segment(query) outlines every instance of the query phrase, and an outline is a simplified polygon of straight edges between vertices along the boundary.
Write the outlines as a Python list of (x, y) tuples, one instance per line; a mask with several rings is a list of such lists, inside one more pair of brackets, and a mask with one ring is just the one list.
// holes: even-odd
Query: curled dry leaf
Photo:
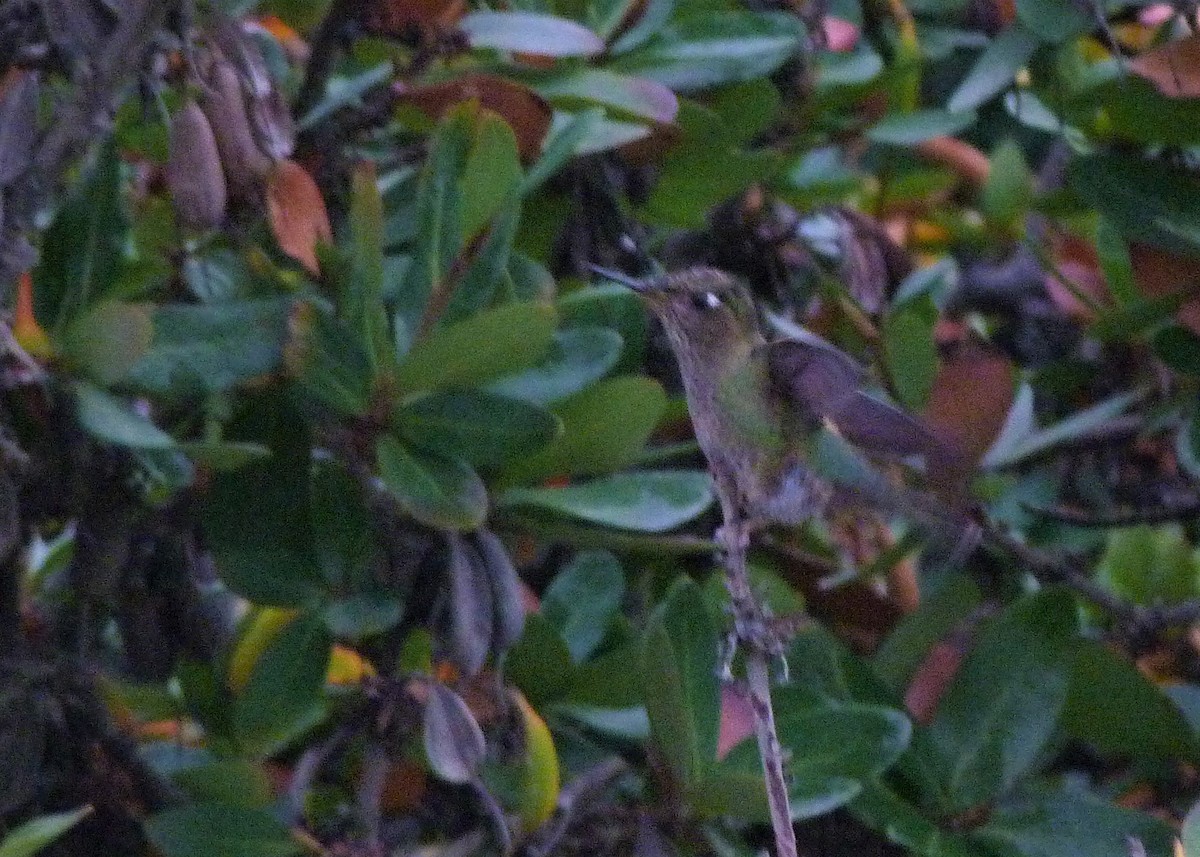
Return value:
[(449, 551), (448, 572), (449, 595), (444, 623), (449, 651), (447, 655), (465, 676), (474, 676), (483, 666), (491, 648), (494, 630), (493, 596), (488, 569), (478, 551), (460, 533), (447, 533)]
[(492, 641), (492, 650), (497, 653), (505, 651), (519, 639), (523, 631), (525, 618), (524, 600), (520, 578), (500, 539), (492, 532), (482, 529), (473, 536), (487, 574), (493, 598), (494, 619)]
[(424, 746), (431, 769), (441, 779), (451, 783), (464, 784), (476, 779), (487, 748), (482, 730), (466, 704), (458, 695), (443, 685), (436, 683), (430, 686), (430, 694), (424, 711)]
[(1170, 98), (1200, 98), (1200, 33), (1164, 44), (1139, 55), (1129, 63), (1129, 70), (1151, 83), (1164, 95)]
[(281, 249), (315, 275), (321, 272), (316, 251), (318, 245), (332, 243), (332, 230), (325, 204), (315, 183), (303, 168), (291, 160), (282, 160), (270, 171), (267, 182), (267, 203), (270, 226)]
[(536, 158), (551, 124), (552, 111), (548, 102), (528, 87), (494, 75), (476, 74), (438, 84), (410, 88), (396, 83), (396, 96), (399, 103), (414, 107), (436, 121), (457, 104), (472, 100), (500, 115), (515, 131), (520, 158), (527, 163)]
[(204, 230), (218, 227), (224, 218), (227, 202), (227, 189), (215, 135), (205, 114), (195, 101), (189, 99), (171, 119), (168, 160), (166, 166), (166, 179), (177, 221), (186, 228)]
[(216, 56), (210, 56), (205, 85), (201, 93), (200, 103), (213, 131), (230, 193), (237, 200), (250, 201), (257, 199), (264, 179), (271, 173), (274, 162), (259, 146), (254, 137), (238, 73), (229, 62)]

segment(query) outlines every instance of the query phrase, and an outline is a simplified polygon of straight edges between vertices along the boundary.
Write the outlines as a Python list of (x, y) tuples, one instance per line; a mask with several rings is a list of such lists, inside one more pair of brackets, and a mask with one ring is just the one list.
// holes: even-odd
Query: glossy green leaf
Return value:
[[(828, 812), (851, 801), (869, 783), (894, 764), (908, 746), (912, 730), (910, 722), (901, 712), (883, 707), (825, 700), (800, 687), (783, 687), (772, 692), (779, 738), (788, 756), (789, 800), (794, 821)], [(763, 821), (767, 820), (765, 793), (761, 788), (762, 770), (757, 743), (752, 736), (733, 748), (709, 780), (702, 782), (695, 791), (692, 804), (700, 811)], [(721, 788), (723, 778), (734, 778), (733, 783), (757, 781), (753, 790)]]
[(227, 857), (289, 857), (302, 852), (302, 846), (268, 810), (245, 808), (222, 803), (202, 803), (171, 809), (153, 816), (144, 823), (147, 836), (164, 857), (212, 857), (215, 853)]
[(125, 255), (125, 240), (129, 225), (125, 209), (122, 182), (122, 165), (115, 141), (111, 136), (101, 147), (84, 180), (63, 204), (43, 239), (41, 261), (34, 273), (35, 281), (34, 295), (36, 315), (53, 331), (61, 331), (91, 303), (108, 296), (116, 281)]
[(977, 117), (973, 110), (954, 113), (947, 110), (931, 108), (912, 112), (888, 115), (867, 130), (866, 135), (871, 142), (901, 146), (911, 146), (938, 136), (951, 136), (965, 130), (975, 123)]
[(1136, 759), (1196, 759), (1200, 748), (1191, 727), (1176, 705), (1129, 660), (1096, 641), (1080, 641), (1074, 653), (1070, 690), (1062, 715), (1063, 729), (1073, 738), (1095, 747), (1103, 752), (1128, 755)]
[(554, 415), (533, 404), (480, 391), (442, 391), (418, 398), (400, 407), (393, 416), (392, 427), (407, 441), (431, 452), (460, 458), (471, 464), (494, 467), (529, 454), (545, 446), (561, 432), (561, 423)]
[(981, 200), (984, 214), (995, 223), (1016, 228), (1026, 214), (1033, 197), (1033, 176), (1018, 145), (1010, 140), (1000, 145), (992, 154), (990, 169)]
[(1059, 43), (1088, 32), (1095, 26), (1097, 17), (1108, 4), (1096, 5), (1079, 4), (1071, 0), (1015, 0), (1017, 18), (1030, 32), (1044, 41)]
[(293, 302), (289, 299), (262, 299), (195, 306), (187, 305), (164, 305), (155, 310), (153, 321), (154, 336), (149, 349), (129, 372), (129, 384), (142, 391), (164, 396), (192, 396), (224, 391), (244, 382), (272, 373), (280, 368)]
[(247, 685), (236, 700), (233, 714), (236, 734), (243, 745), (253, 749), (268, 750), (312, 723), (315, 717), (320, 715), (321, 698), (333, 640), (321, 616), (310, 614), (298, 617), (273, 637), (253, 667)]
[(624, 341), (618, 332), (602, 327), (581, 326), (555, 332), (553, 342), (547, 355), (540, 364), (495, 382), (488, 387), (492, 393), (541, 405), (551, 404), (579, 392), (600, 379), (614, 368), (620, 356)]
[(909, 301), (890, 312), (884, 319), (883, 332), (884, 352), (896, 392), (902, 403), (911, 410), (920, 411), (926, 403), (937, 372), (939, 361), (933, 330), (938, 318), (938, 311), (930, 298), (926, 296)]
[(406, 448), (392, 435), (383, 435), (377, 443), (376, 450), (380, 475), (386, 487), (415, 519), (430, 526), (456, 530), (474, 530), (482, 524), (487, 512), (487, 490), (479, 477), (470, 466), (461, 460), (422, 453)]
[(552, 476), (611, 472), (632, 463), (641, 451), (661, 416), (666, 403), (666, 396), (657, 382), (643, 377), (621, 377), (600, 382), (553, 408), (563, 425), (562, 434), (548, 447), (513, 464), (505, 474), (506, 482), (528, 482)]
[(340, 321), (322, 306), (315, 303), (302, 303), (295, 306), (290, 322), (291, 338), (287, 345), (286, 364), (298, 387), (305, 397), (343, 416), (362, 416), (370, 407), (374, 380), (370, 359), (357, 337)]
[(1140, 841), (1148, 855), (1167, 855), (1172, 853), (1173, 831), (1169, 825), (1149, 815), (1117, 806), (1081, 791), (1053, 791), (1046, 789), (1030, 791), (994, 810), (985, 825), (972, 833), (971, 838), (992, 853), (1005, 857), (1129, 857), (1131, 838)]
[(688, 471), (640, 471), (596, 479), (560, 488), (530, 488), (512, 489), (504, 494), (500, 501), (503, 505), (530, 506), (603, 525), (641, 532), (665, 532), (696, 518), (712, 504), (713, 496), (710, 478), (707, 473)]
[(946, 793), (958, 811), (992, 800), (1012, 787), (1036, 759), (1053, 734), (1067, 696), (1071, 671), (1068, 645), (1075, 628), (1073, 601), (1064, 592), (1052, 589), (1019, 600), (984, 629), (941, 700), (929, 732), (946, 763)]
[(77, 416), (83, 428), (90, 434), (100, 440), (114, 445), (142, 449), (168, 449), (175, 446), (175, 440), (146, 417), (136, 412), (122, 400), (86, 382), (78, 382), (73, 389)]
[(553, 338), (556, 314), (552, 307), (534, 302), (519, 302), (489, 310), (433, 333), (410, 352), (400, 366), (395, 378), (399, 388), (407, 393), (440, 389), (476, 386), (534, 365), (544, 356)]
[(558, 573), (542, 596), (541, 611), (548, 621), (559, 630), (575, 662), (582, 662), (592, 654), (603, 640), (611, 621), (619, 609), (624, 593), (624, 575), (619, 561), (608, 551), (588, 551), (578, 555)]
[(1017, 73), (1032, 57), (1038, 46), (1038, 38), (1018, 24), (1012, 24), (992, 38), (971, 69), (950, 98), (946, 106), (951, 112), (959, 113), (974, 109), (988, 101), (1011, 85)]
[(537, 85), (536, 91), (556, 106), (571, 110), (579, 109), (594, 105), (602, 105), (615, 113), (659, 123), (671, 123), (678, 112), (678, 99), (669, 88), (643, 77), (628, 76), (597, 68), (583, 68), (562, 76), (553, 78)]
[(516, 137), (513, 130), (501, 116), (489, 110), (481, 110), (476, 125), (474, 139), (464, 167), (461, 186), (462, 202), (460, 214), (462, 235), (468, 241), (480, 232), (514, 194), (523, 177), (518, 152)]
[(717, 676), (718, 643), (716, 626), (706, 610), (698, 587), (689, 579), (680, 577), (651, 617), (643, 640), (641, 666), (645, 702), (654, 741), (675, 778), (685, 786), (700, 782), (715, 764), (719, 729), (720, 692)]
[(694, 14), (679, 17), (641, 48), (621, 56), (611, 65), (615, 70), (656, 81), (678, 91), (690, 91), (770, 75), (802, 48), (805, 28), (796, 17), (782, 13), (738, 11), (699, 11)]
[(516, 11), (501, 12), (491, 11), (475, 11), (463, 18), (458, 25), (472, 47), (557, 57), (594, 55), (604, 51), (604, 43), (594, 32), (575, 22), (550, 15)]
[(393, 360), (382, 300), (384, 277), (384, 224), (383, 203), (378, 187), (374, 164), (365, 160), (356, 166), (351, 177), (351, 196), (348, 223), (349, 230), (350, 266), (339, 300), (339, 317), (355, 336), (362, 351), (369, 355), (372, 368), (376, 374), (382, 366), (390, 366)]
[(0, 857), (32, 857), (60, 837), (93, 811), (90, 804), (74, 810), (38, 816), (19, 825), (6, 834), (0, 842)]

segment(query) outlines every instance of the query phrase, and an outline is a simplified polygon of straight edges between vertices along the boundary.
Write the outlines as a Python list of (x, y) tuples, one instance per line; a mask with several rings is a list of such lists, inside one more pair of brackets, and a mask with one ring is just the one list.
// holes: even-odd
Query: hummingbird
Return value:
[[(895, 484), (862, 458), (923, 459), (927, 470), (950, 472), (959, 467), (955, 450), (926, 423), (870, 391), (867, 370), (847, 353), (803, 328), (792, 325), (791, 335), (768, 340), (760, 327), (758, 311), (748, 290), (731, 276), (715, 268), (699, 267), (639, 280), (608, 269), (593, 267), (595, 272), (635, 290), (660, 320), (679, 366), (696, 439), (707, 459), (726, 524), (737, 522), (745, 535), (768, 524), (797, 525), (822, 515), (832, 504), (865, 506), (890, 513), (906, 513), (920, 524), (965, 523), (961, 516), (933, 498)], [(829, 467), (829, 450), (840, 451)]]

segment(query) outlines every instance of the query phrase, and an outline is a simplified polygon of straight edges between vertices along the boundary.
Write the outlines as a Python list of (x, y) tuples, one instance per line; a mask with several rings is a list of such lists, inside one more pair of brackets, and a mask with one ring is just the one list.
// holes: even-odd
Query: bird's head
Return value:
[(598, 272), (627, 286), (638, 293), (662, 322), (676, 354), (682, 359), (689, 356), (695, 359), (720, 361), (725, 357), (743, 354), (745, 349), (761, 341), (756, 311), (748, 290), (726, 273), (713, 268), (698, 267), (644, 280), (634, 280), (604, 269)]

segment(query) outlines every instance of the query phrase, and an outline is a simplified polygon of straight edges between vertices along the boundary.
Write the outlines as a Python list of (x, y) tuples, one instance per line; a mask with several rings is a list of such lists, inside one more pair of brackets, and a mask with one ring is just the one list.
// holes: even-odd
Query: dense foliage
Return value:
[(639, 274), (710, 264), (740, 276), (762, 303), (765, 326), (806, 325), (864, 362), (878, 391), (924, 417), (965, 462), (960, 473), (927, 473), (921, 487), (978, 520), (983, 544), (952, 549), (891, 510), (852, 509), (759, 539), (751, 556), (754, 586), (776, 615), (809, 614), (777, 668), (774, 705), (802, 853), (1021, 857), (1200, 854), (1200, 823), (1185, 820), (1200, 786), (1200, 409), (1200, 40), (1193, 6), (1098, 0), (519, 0), (489, 8), (456, 0), (7, 1), (0, 5), (0, 279), (14, 311), (0, 331), (0, 857), (33, 854), (687, 854), (750, 855), (771, 844), (760, 764), (737, 662), (723, 665), (728, 599), (714, 556), (718, 515), (668, 347), (634, 292), (589, 273), (592, 263)]

